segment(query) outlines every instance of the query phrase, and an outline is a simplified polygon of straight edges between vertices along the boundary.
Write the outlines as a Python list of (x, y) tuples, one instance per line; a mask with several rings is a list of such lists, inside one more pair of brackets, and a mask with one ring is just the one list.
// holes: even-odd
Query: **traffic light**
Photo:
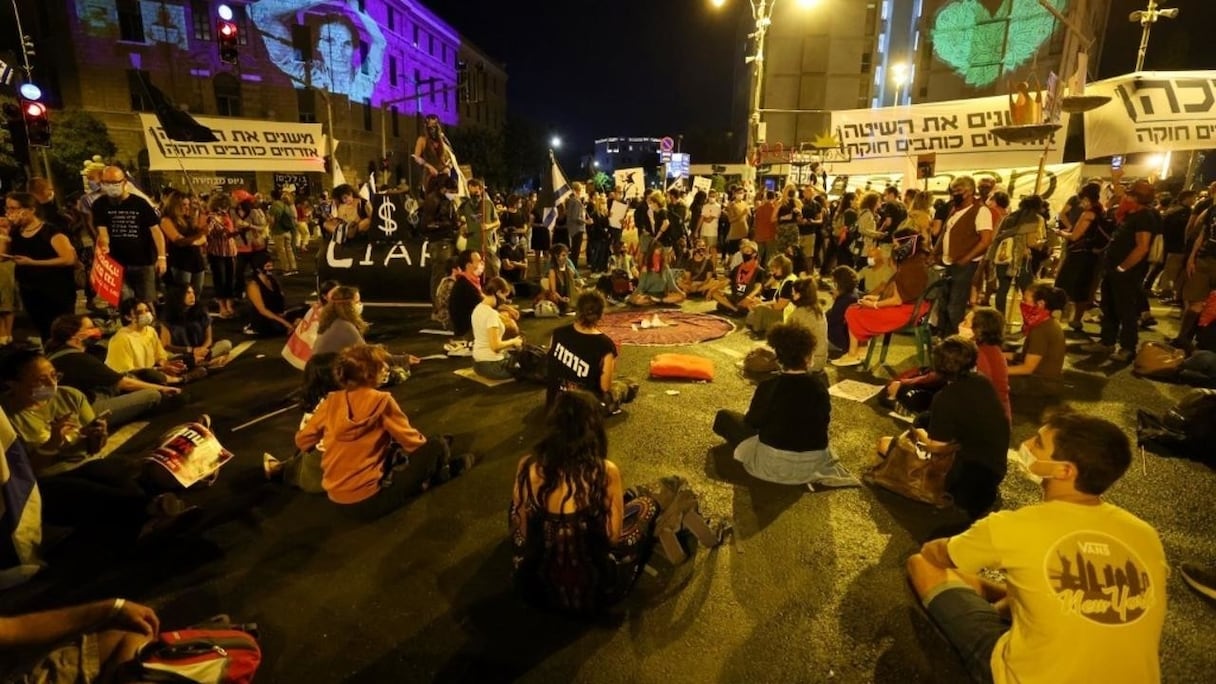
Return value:
[(219, 48), (219, 56), (222, 62), (236, 65), (239, 57), (238, 42), (238, 27), (233, 21), (226, 19), (220, 19), (217, 24), (217, 32)]
[(23, 116), (29, 145), (36, 147), (51, 147), (51, 129), (47, 107), (39, 102), (28, 100), (21, 100), (21, 112)]

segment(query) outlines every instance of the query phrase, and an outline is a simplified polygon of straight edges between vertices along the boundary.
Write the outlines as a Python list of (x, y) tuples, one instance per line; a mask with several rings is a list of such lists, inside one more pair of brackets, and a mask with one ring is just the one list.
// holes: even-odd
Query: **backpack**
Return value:
[(533, 344), (526, 344), (515, 353), (511, 355), (510, 371), (517, 380), (545, 385), (547, 381), (547, 375), (546, 371), (548, 354), (546, 348)]
[(1156, 453), (1175, 454), (1212, 464), (1216, 462), (1216, 450), (1212, 450), (1212, 444), (1216, 443), (1216, 389), (1195, 389), (1188, 392), (1176, 405), (1163, 415), (1154, 414), (1142, 409), (1137, 411), (1137, 445), (1143, 455), (1146, 450)]
[(714, 530), (700, 513), (698, 495), (681, 476), (670, 476), (648, 485), (641, 485), (626, 491), (626, 501), (642, 496), (651, 498), (658, 504), (659, 512), (654, 525), (654, 535), (660, 543), (660, 549), (664, 557), (675, 566), (688, 559), (688, 553), (678, 535), (687, 531), (696, 537), (699, 544), (707, 548), (714, 548), (720, 545), (724, 536), (730, 530), (729, 525), (720, 525), (718, 530)]
[(233, 625), (227, 615), (220, 615), (204, 623), (180, 630), (161, 632), (157, 639), (144, 647), (140, 652), (136, 666), (138, 670), (137, 682), (172, 684), (251, 684), (263, 657), (257, 638), (257, 625)]

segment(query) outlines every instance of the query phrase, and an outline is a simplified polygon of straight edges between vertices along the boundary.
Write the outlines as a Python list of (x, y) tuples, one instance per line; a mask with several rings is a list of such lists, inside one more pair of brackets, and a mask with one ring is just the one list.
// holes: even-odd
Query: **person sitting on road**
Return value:
[(452, 286), (448, 307), (454, 335), (452, 340), (445, 348), (449, 356), (471, 357), (472, 329), (471, 318), (473, 311), (482, 300), (481, 278), (484, 272), (484, 264), (479, 252), (465, 249), (457, 257), (457, 266), (459, 270)]
[[(363, 336), (369, 327), (362, 317), (363, 306), (359, 289), (352, 286), (336, 286), (328, 292), (328, 301), (322, 308), (319, 315), (317, 335), (313, 347), (313, 354), (337, 354), (350, 347), (367, 344)], [(391, 365), (401, 367), (416, 365), (420, 362), (417, 357), (406, 354), (389, 356)]]
[(724, 281), (716, 277), (716, 258), (710, 251), (705, 239), (699, 237), (694, 248), (684, 264), (684, 271), (678, 282), (679, 289), (689, 295), (700, 295), (708, 299), (719, 289), (725, 285)]
[(914, 228), (906, 227), (895, 231), (891, 253), (897, 268), (895, 275), (886, 283), (873, 289), (855, 305), (846, 310), (845, 315), (850, 337), (847, 352), (832, 363), (837, 366), (855, 366), (863, 363), (860, 347), (871, 338), (893, 332), (907, 325), (913, 314), (917, 301), (929, 285), (929, 271), (922, 256), (923, 250), (919, 247), (920, 235)]
[(115, 675), (137, 661), (141, 650), (158, 636), (160, 627), (158, 618), (151, 608), (120, 598), (113, 598), (91, 603), (21, 615), (0, 617), (0, 673), (7, 682), (116, 682)]
[(641, 271), (636, 289), (627, 299), (627, 303), (633, 306), (649, 306), (657, 304), (678, 304), (686, 298), (685, 293), (680, 290), (673, 273), (667, 262), (668, 248), (660, 241), (656, 239), (648, 246), (641, 264)]
[(644, 495), (625, 502), (622, 476), (617, 466), (607, 458), (608, 448), (600, 402), (593, 394), (575, 389), (559, 393), (547, 416), (544, 435), (531, 453), (519, 461), (509, 513), (509, 531), (513, 547), (513, 578), (516, 589), (531, 605), (580, 616), (595, 616), (624, 598), (635, 583), (647, 558), (658, 508), (656, 501)]
[(713, 295), (718, 312), (733, 316), (743, 316), (748, 312), (746, 304), (755, 300), (767, 278), (764, 268), (756, 261), (757, 249), (756, 242), (745, 239), (739, 243), (738, 253), (741, 259), (740, 263), (730, 271), (727, 285)]
[(169, 353), (180, 354), (188, 369), (202, 368), (214, 371), (226, 365), (233, 346), (229, 340), (214, 340), (211, 319), (206, 307), (198, 298), (193, 286), (189, 284), (183, 288), (171, 287), (168, 292), (164, 316), (160, 326), (160, 337), (162, 345)]
[[(974, 372), (979, 353), (975, 342), (955, 334), (933, 348), (933, 369), (947, 384), (933, 397), (927, 416), (921, 415), (914, 424), (913, 433), (916, 441), (931, 453), (955, 453), (953, 465), (947, 477), (947, 491), (952, 495), (954, 503), (973, 520), (984, 516), (996, 503), (999, 487), (1006, 474), (1010, 424), (996, 391), (987, 378)], [(882, 436), (878, 444), (878, 453), (884, 458), (896, 439)]]
[(809, 372), (808, 367), (818, 342), (809, 330), (799, 325), (777, 324), (770, 329), (766, 340), (774, 351), (782, 372), (762, 381), (757, 387), (746, 415), (727, 409), (719, 409), (713, 425), (714, 432), (735, 446), (734, 457), (748, 473), (759, 479), (780, 484), (819, 484), (830, 487), (857, 486), (857, 482), (839, 462), (830, 449), (828, 431), (832, 404), (823, 374)]
[[(1160, 536), (1148, 523), (1101, 498), (1126, 472), (1132, 460), (1132, 446), (1121, 427), (1096, 417), (1064, 412), (1052, 416), (1020, 449), (1029, 472), (1042, 479), (1043, 502), (991, 515), (957, 536), (927, 542), (905, 564), (912, 585), (929, 615), (961, 657), (974, 682), (1160, 682), (1160, 639), (1167, 612), (1166, 591), (1169, 570)], [(1000, 572), (1006, 581), (998, 585), (979, 577), (982, 570)]]
[(557, 305), (559, 312), (565, 314), (578, 295), (577, 276), (576, 270), (569, 257), (570, 253), (569, 247), (559, 242), (551, 247), (551, 258), (545, 278), (546, 285), (538, 296), (535, 302), (550, 301)]
[(1057, 315), (1061, 315), (1067, 304), (1067, 295), (1065, 291), (1048, 283), (1038, 283), (1026, 289), (1023, 294), (1021, 310), (1025, 340), (1021, 355), (1009, 354), (1008, 358), (1013, 364), (1009, 366), (1010, 385), (1013, 396), (1057, 396), (1062, 388), (1063, 367), (1066, 355), (1066, 337)]
[(607, 274), (601, 277), (597, 283), (597, 289), (610, 301), (616, 303), (620, 300), (626, 298), (636, 289), (639, 273), (632, 256), (626, 250), (624, 245), (620, 240), (612, 244), (612, 252), (608, 260)]
[[(414, 428), (391, 394), (377, 389), (387, 381), (390, 355), (380, 346), (360, 345), (343, 350), (334, 364), (335, 377), (342, 389), (329, 393), (295, 437), (295, 444), (301, 455), (307, 453), (324, 440), (326, 447), (321, 460), (322, 485), (330, 500), (341, 505), (341, 509), (360, 519), (375, 519), (401, 507), (408, 499), (465, 472), (475, 464), (472, 454), (452, 456), (450, 436), (432, 440)], [(266, 459), (264, 466), (268, 475), (291, 473), (289, 462)]]
[(83, 393), (73, 388), (58, 385), (59, 375), (49, 360), (39, 350), (25, 349), (14, 353), (4, 361), (0, 374), (8, 384), (8, 389), (0, 398), (0, 404), (15, 430), (26, 446), (30, 464), (38, 481), (41, 494), (43, 519), (49, 524), (88, 529), (91, 533), (133, 541), (136, 536), (166, 530), (191, 508), (173, 494), (151, 495), (139, 486), (135, 475), (121, 459), (104, 458), (101, 454), (109, 435), (105, 414), (96, 414)]
[(582, 389), (596, 396), (610, 413), (618, 413), (621, 404), (631, 402), (636, 396), (638, 385), (626, 379), (615, 378), (616, 364), (619, 353), (615, 342), (597, 328), (604, 314), (605, 300), (598, 292), (590, 291), (579, 295), (575, 305), (575, 322), (558, 328), (553, 332), (549, 345), (547, 372), (549, 383), (546, 402), (550, 407), (560, 391), (571, 389)]
[(505, 380), (515, 377), (513, 369), (516, 365), (512, 352), (523, 347), (524, 339), (520, 336), (516, 318), (512, 318), (510, 305), (511, 285), (501, 277), (491, 278), (483, 289), (483, 300), (474, 310), (471, 316), (474, 340), (472, 348), (473, 368), (478, 375), (493, 380)]
[(252, 308), (250, 312), (249, 322), (244, 329), (245, 334), (260, 337), (279, 337), (292, 332), (296, 321), (303, 317), (307, 310), (307, 306), (287, 307), (285, 294), (281, 285), (273, 273), (272, 257), (264, 252), (254, 252), (250, 259), (254, 274), (246, 282), (246, 295)]
[(748, 309), (746, 324), (749, 329), (758, 334), (763, 334), (775, 325), (784, 321), (789, 306), (792, 301), (794, 284), (798, 277), (791, 260), (782, 253), (769, 260), (768, 269), (768, 278), (758, 296), (750, 298), (741, 303), (742, 307)]
[(51, 326), (51, 337), (47, 347), (48, 358), (61, 375), (60, 385), (74, 388), (86, 395), (95, 413), (110, 412), (107, 427), (114, 428), (127, 424), (158, 407), (164, 397), (180, 395), (181, 388), (146, 382), (133, 376), (117, 372), (87, 350), (90, 342), (100, 339), (102, 332), (87, 315), (70, 314), (57, 317)]
[(819, 285), (813, 277), (799, 278), (794, 284), (791, 297), (792, 306), (785, 322), (803, 327), (811, 332), (815, 340), (814, 350), (807, 369), (808, 373), (819, 373), (824, 371), (828, 361), (827, 321), (819, 299)]
[(841, 265), (835, 268), (831, 273), (833, 285), (833, 302), (829, 310), (825, 315), (828, 327), (828, 337), (829, 355), (842, 353), (850, 347), (849, 330), (845, 315), (848, 310), (859, 301), (857, 273), (850, 267)]
[(172, 385), (199, 378), (199, 373), (188, 374), (186, 365), (179, 360), (170, 359), (153, 324), (154, 317), (150, 306), (141, 299), (133, 298), (121, 302), (120, 315), (126, 325), (118, 330), (109, 340), (105, 364), (118, 373), (131, 374), (148, 383), (159, 385)]
[(449, 257), (446, 262), (446, 269), (449, 274), (440, 280), (435, 293), (432, 312), (432, 320), (438, 322), (442, 330), (453, 331), (450, 308), (451, 293), (460, 272), (457, 257)]

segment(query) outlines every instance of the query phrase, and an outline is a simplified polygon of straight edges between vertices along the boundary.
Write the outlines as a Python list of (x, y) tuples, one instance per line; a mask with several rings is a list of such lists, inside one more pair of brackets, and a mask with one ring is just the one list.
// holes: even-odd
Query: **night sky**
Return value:
[[(507, 65), (509, 109), (547, 127), (564, 138), (566, 157), (590, 153), (593, 138), (617, 135), (672, 136), (697, 128), (715, 132), (731, 128), (731, 107), (741, 22), (751, 23), (747, 0), (729, 0), (721, 10), (714, 9), (708, 0), (532, 0), (522, 3), (499, 0), (427, 0), (428, 5), (495, 59)], [(1163, 5), (1181, 8), (1180, 19), (1160, 21), (1154, 29), (1146, 63), (1148, 69), (1216, 69), (1216, 50), (1206, 49), (1216, 27), (1216, 0), (1164, 0)], [(1098, 78), (1132, 70), (1141, 27), (1126, 20), (1129, 11), (1146, 7), (1146, 0), (1114, 0)]]

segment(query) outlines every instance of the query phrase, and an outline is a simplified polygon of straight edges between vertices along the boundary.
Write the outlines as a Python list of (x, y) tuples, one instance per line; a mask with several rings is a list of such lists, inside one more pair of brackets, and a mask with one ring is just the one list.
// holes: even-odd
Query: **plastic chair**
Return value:
[[(918, 366), (927, 366), (929, 354), (932, 347), (932, 335), (929, 323), (930, 316), (935, 302), (947, 292), (949, 287), (949, 279), (941, 278), (928, 286), (916, 301), (908, 322), (898, 330), (883, 335), (878, 365), (885, 365), (891, 339), (893, 335), (911, 333), (916, 341)], [(869, 371), (878, 336), (869, 340), (865, 359), (861, 367)]]

